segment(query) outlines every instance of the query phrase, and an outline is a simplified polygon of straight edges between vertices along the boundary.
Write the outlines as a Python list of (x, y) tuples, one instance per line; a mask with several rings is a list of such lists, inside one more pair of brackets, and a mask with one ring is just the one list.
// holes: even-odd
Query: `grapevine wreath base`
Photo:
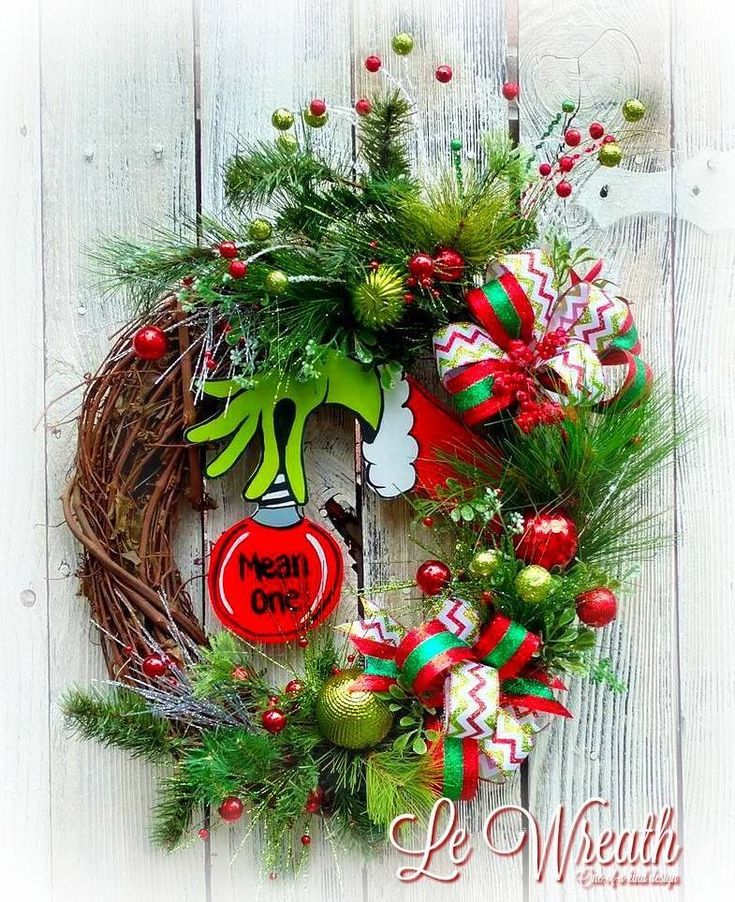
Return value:
[[(488, 137), (471, 161), (452, 140), (447, 171), (429, 182), (418, 180), (409, 154), (417, 124), (403, 87), (338, 110), (315, 97), (297, 117), (284, 107), (272, 113), (275, 139), (245, 145), (226, 168), (229, 211), (223, 221), (199, 217), (186, 237), (161, 233), (149, 244), (111, 238), (96, 254), (111, 285), (129, 290), (140, 309), (84, 392), (75, 467), (63, 501), (66, 520), (84, 549), (80, 583), (102, 637), (110, 683), (69, 692), (63, 707), (79, 734), (165, 766), (152, 834), (166, 849), (240, 819), (263, 830), (263, 867), (274, 873), (303, 859), (317, 817), (332, 840), (382, 841), (391, 819), (405, 812), (426, 813), (438, 797), (472, 799), (481, 780), (505, 780), (526, 760), (541, 725), (571, 715), (563, 700), (563, 674), (585, 674), (621, 691), (608, 662), (594, 659), (595, 632), (616, 618), (621, 576), (651, 543), (636, 501), (640, 484), (675, 447), (670, 406), (653, 392), (628, 303), (604, 277), (602, 263), (558, 234), (539, 229), (595, 165), (617, 166), (625, 133), (613, 138), (600, 123), (577, 124), (575, 103), (566, 102), (543, 136), (540, 161), (503, 137)], [(385, 498), (405, 497), (416, 511), (411, 533), (428, 554), (411, 583), (357, 592), (353, 619), (336, 630), (328, 623), (343, 590), (343, 554), (329, 531), (302, 514), (308, 491), (302, 451), (305, 420), (323, 403), (352, 410), (361, 427), (364, 485)], [(243, 493), (256, 512), (228, 528), (208, 554), (208, 595), (225, 630), (207, 636), (196, 618), (173, 556), (174, 532), (182, 498), (198, 512), (208, 507), (200, 467), (201, 448), (210, 450), (206, 473), (212, 479), (230, 470), (252, 445), (261, 451)], [(339, 116), (350, 116), (358, 131), (358, 163), (335, 156), (324, 137)], [(447, 399), (438, 399), (410, 373), (412, 362), (432, 347)], [(644, 105), (633, 99), (622, 106), (625, 123), (641, 118)], [(413, 39), (398, 34), (393, 50), (408, 55)], [(371, 55), (364, 66), (379, 79), (383, 61)], [(452, 68), (439, 65), (436, 78), (449, 86)], [(502, 93), (514, 102), (519, 88), (508, 83)]]

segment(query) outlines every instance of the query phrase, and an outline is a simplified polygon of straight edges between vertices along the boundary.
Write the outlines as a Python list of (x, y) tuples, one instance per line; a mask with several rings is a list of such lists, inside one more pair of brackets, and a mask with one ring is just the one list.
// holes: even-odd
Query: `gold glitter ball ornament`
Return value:
[(276, 295), (282, 295), (287, 291), (289, 284), (289, 279), (286, 273), (280, 270), (273, 270), (266, 275), (264, 282), (266, 290), (270, 293)]
[(634, 98), (630, 98), (625, 101), (622, 107), (623, 116), (626, 121), (631, 122), (636, 122), (642, 119), (646, 112), (646, 108), (643, 102)]
[(502, 554), (494, 548), (476, 553), (470, 563), (468, 568), (470, 573), (473, 577), (491, 577), (497, 570), (501, 562)]
[(311, 128), (322, 128), (327, 122), (330, 115), (326, 112), (319, 116), (313, 114), (308, 107), (302, 111), (303, 121)]
[(553, 577), (547, 569), (538, 565), (530, 565), (522, 569), (517, 575), (515, 581), (515, 588), (519, 596), (528, 603), (535, 604), (542, 603), (548, 596), (553, 586)]
[(249, 237), (254, 240), (261, 241), (266, 240), (272, 236), (272, 226), (267, 220), (260, 218), (255, 218), (250, 224), (248, 231)]
[(364, 749), (375, 745), (387, 735), (392, 725), (393, 717), (384, 702), (378, 698), (376, 694), (365, 690), (351, 691), (355, 679), (361, 675), (361, 670), (354, 668), (344, 670), (326, 680), (317, 697), (315, 711), (317, 724), (324, 737), (335, 745), (351, 749)]
[(272, 124), (277, 130), (284, 131), (290, 129), (294, 122), (294, 117), (292, 112), (286, 108), (278, 108), (273, 113), (271, 118)]
[(297, 138), (292, 133), (283, 133), (277, 139), (277, 144), (283, 153), (291, 155), (296, 152), (299, 146)]
[(394, 35), (391, 42), (393, 51), (397, 54), (403, 56), (410, 54), (414, 47), (414, 41), (410, 34), (404, 32)]
[(623, 155), (620, 145), (614, 142), (610, 142), (601, 146), (598, 153), (598, 160), (601, 165), (608, 167), (614, 167), (618, 166), (622, 159)]

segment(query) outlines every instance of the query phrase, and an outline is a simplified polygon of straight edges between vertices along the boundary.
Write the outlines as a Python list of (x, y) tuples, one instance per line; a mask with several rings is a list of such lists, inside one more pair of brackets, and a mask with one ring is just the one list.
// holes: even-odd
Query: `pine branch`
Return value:
[(185, 834), (190, 828), (199, 801), (194, 789), (182, 769), (178, 768), (172, 775), (161, 780), (158, 787), (158, 795), (154, 811), (151, 838), (154, 843), (168, 851), (174, 850), (181, 842)]
[(367, 810), (372, 822), (381, 825), (387, 825), (399, 814), (410, 812), (420, 815), (429, 812), (438, 795), (433, 787), (440, 784), (440, 776), (434, 760), (430, 755), (402, 757), (391, 749), (383, 752), (374, 752), (367, 757), (366, 768)]
[(411, 170), (407, 140), (412, 124), (412, 115), (408, 102), (397, 91), (374, 101), (372, 111), (361, 119), (359, 130), (360, 154), (367, 165), (370, 178), (377, 181), (385, 181), (410, 177)]

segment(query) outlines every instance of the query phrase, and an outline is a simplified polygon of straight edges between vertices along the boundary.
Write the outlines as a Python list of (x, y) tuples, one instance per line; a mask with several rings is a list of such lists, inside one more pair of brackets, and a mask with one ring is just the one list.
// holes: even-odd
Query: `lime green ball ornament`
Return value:
[(249, 237), (254, 240), (259, 241), (264, 241), (271, 237), (272, 233), (272, 226), (266, 219), (258, 218), (251, 221), (248, 231)]
[(319, 116), (313, 114), (308, 107), (302, 111), (302, 116), (305, 123), (312, 128), (322, 128), (327, 122), (329, 118), (329, 114), (326, 112)]
[(490, 577), (495, 574), (502, 561), (502, 554), (494, 548), (476, 553), (468, 566), (469, 573), (474, 577), (479, 578)]
[(354, 316), (360, 324), (368, 328), (378, 329), (390, 327), (398, 323), (402, 316), (405, 308), (403, 275), (394, 267), (381, 264), (377, 269), (370, 272), (363, 283), (353, 288), (351, 300)]
[(404, 56), (410, 54), (414, 47), (414, 39), (407, 33), (403, 32), (393, 36), (391, 44), (394, 52), (399, 55)]
[(298, 150), (298, 141), (295, 135), (288, 133), (280, 135), (277, 139), (277, 144), (283, 153), (292, 154)]
[(629, 122), (637, 122), (641, 120), (645, 114), (646, 110), (645, 104), (640, 100), (633, 98), (629, 98), (624, 103), (622, 107), (622, 111), (624, 119)]
[(572, 113), (576, 108), (576, 103), (572, 100), (567, 99), (562, 102), (561, 108), (564, 113)]
[(388, 734), (393, 722), (393, 718), (386, 704), (373, 692), (364, 690), (351, 691), (355, 680), (362, 672), (358, 669), (347, 669), (327, 679), (318, 693), (315, 706), (316, 723), (324, 737), (335, 745), (350, 749), (362, 749), (376, 745)]
[(623, 153), (620, 145), (615, 142), (610, 142), (601, 146), (598, 153), (597, 158), (600, 164), (607, 167), (617, 167), (623, 158)]
[(292, 112), (286, 108), (278, 108), (273, 113), (271, 119), (273, 126), (280, 131), (286, 131), (291, 128), (294, 122), (294, 117)]
[(517, 575), (515, 581), (515, 589), (519, 596), (528, 603), (535, 604), (543, 602), (549, 595), (553, 585), (553, 577), (547, 569), (538, 565), (530, 565), (522, 569)]
[(289, 284), (289, 278), (287, 274), (280, 270), (271, 270), (266, 276), (264, 282), (265, 287), (268, 292), (275, 295), (282, 295), (287, 291)]

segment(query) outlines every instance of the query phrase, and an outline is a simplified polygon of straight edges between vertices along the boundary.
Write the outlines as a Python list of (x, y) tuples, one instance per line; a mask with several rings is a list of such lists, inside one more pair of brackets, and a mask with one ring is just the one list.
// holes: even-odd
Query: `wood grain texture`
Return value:
[[(192, 18), (190, 7), (175, 0), (136, 0), (125, 4), (87, 1), (73, 4), (43, 3), (41, 7), (43, 199), (47, 401), (54, 400), (79, 383), (107, 352), (109, 334), (131, 312), (123, 299), (102, 299), (84, 257), (84, 248), (107, 232), (144, 233), (151, 225), (192, 210), (194, 202), (194, 118)], [(102, 658), (89, 623), (87, 603), (77, 595), (77, 549), (63, 525), (58, 501), (76, 441), (73, 417), (81, 395), (75, 392), (52, 406), (48, 419), (47, 459), (51, 720), (50, 820), (53, 839), (53, 899), (57, 902), (85, 899), (127, 900), (134, 898), (201, 900), (204, 896), (203, 850), (198, 846), (168, 857), (150, 845), (147, 837), (152, 799), (153, 773), (139, 762), (68, 737), (58, 707), (59, 696), (74, 682), (85, 684), (103, 676)]]
[[(561, 802), (571, 815), (591, 796), (610, 800), (611, 807), (591, 823), (620, 829), (644, 823), (647, 813), (678, 802), (678, 687), (673, 549), (670, 544), (646, 561), (622, 594), (621, 618), (603, 634), (601, 656), (611, 657), (614, 669), (629, 689), (619, 696), (592, 682), (571, 679), (567, 702), (575, 719), (548, 728), (529, 762), (529, 808), (545, 828)], [(638, 0), (616, 3), (548, 4), (539, 0), (523, 0), (519, 20), (520, 119), (521, 141), (534, 144), (567, 96), (579, 103), (581, 125), (598, 118), (614, 134), (625, 127), (619, 107), (627, 97), (641, 97), (648, 107), (644, 129), (626, 129), (631, 136), (624, 165), (643, 172), (669, 168), (669, 12), (666, 0), (646, 4), (645, 16)], [(670, 217), (643, 212), (630, 216), (603, 231), (574, 204), (560, 223), (578, 247), (584, 243), (605, 259), (607, 271), (619, 282), (621, 293), (631, 299), (646, 358), (653, 366), (663, 391), (668, 389), (672, 362)], [(656, 475), (640, 496), (644, 512), (661, 514), (656, 527), (660, 534), (673, 535), (673, 476), (670, 468)], [(571, 876), (562, 885), (536, 884), (530, 875), (530, 899), (583, 898), (590, 890), (577, 888)], [(595, 898), (617, 898), (619, 890), (596, 889)]]
[(0, 439), (0, 456), (5, 514), (0, 545), (1, 570), (4, 576), (3, 630), (0, 634), (0, 763), (3, 814), (0, 825), (0, 867), (10, 891), (23, 892), (30, 898), (49, 897), (51, 870), (51, 833), (49, 821), (48, 696), (48, 615), (46, 581), (46, 537), (44, 432), (38, 421), (43, 405), (43, 333), (39, 52), (39, 21), (35, 8), (26, 15), (17, 10), (4, 17), (0, 36), (0, 157), (4, 161), (0, 170), (0, 327), (7, 350), (0, 357), (0, 405), (6, 425)]

